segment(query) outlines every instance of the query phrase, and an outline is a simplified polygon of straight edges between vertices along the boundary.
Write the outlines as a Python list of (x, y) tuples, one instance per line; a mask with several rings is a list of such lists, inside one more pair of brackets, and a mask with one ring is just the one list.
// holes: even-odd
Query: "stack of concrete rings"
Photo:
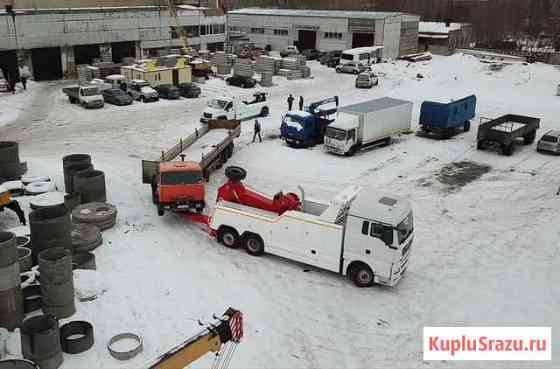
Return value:
[(79, 253), (92, 251), (102, 244), (103, 240), (101, 230), (94, 224), (82, 223), (72, 224), (72, 230), (71, 234), (72, 240), (72, 247), (74, 253)]
[(93, 170), (93, 166), (92, 164), (90, 155), (84, 154), (72, 154), (63, 157), (63, 168), (65, 188), (66, 192), (70, 194), (74, 192), (73, 184), (75, 174), (81, 171)]
[(16, 235), (10, 232), (0, 232), (0, 326), (12, 330), (20, 325), (24, 317), (23, 296), (20, 285), (20, 273), (17, 248)]
[(106, 192), (105, 173), (99, 170), (89, 170), (87, 171), (81, 171), (75, 174), (74, 177), (73, 190), (80, 195), (82, 203), (99, 202), (103, 202), (107, 201)]
[(74, 295), (74, 286), (73, 277), (72, 258), (70, 250), (60, 247), (55, 247), (43, 251), (38, 255), (39, 263), (39, 268), (41, 275), (41, 283), (42, 309), (44, 313), (48, 314), (60, 319), (67, 318), (73, 315), (76, 311)]
[(21, 330), (21, 344), (23, 357), (37, 363), (41, 369), (56, 369), (63, 363), (63, 356), (61, 346), (59, 326), (57, 319), (48, 315), (40, 315), (25, 320), (22, 325)]
[(36, 263), (38, 254), (42, 251), (54, 247), (63, 247), (68, 249), (72, 249), (72, 239), (71, 235), (72, 225), (70, 218), (70, 213), (63, 204), (62, 206), (58, 206), (43, 208), (32, 211), (29, 216), (33, 259)]
[(75, 208), (72, 212), (72, 220), (75, 224), (79, 223), (92, 224), (96, 225), (101, 231), (108, 229), (114, 226), (116, 222), (117, 212), (116, 207), (108, 203), (96, 202), (83, 204)]
[(25, 171), (25, 166), (20, 162), (19, 155), (19, 146), (17, 142), (4, 141), (0, 141), (0, 178), (4, 179), (2, 181), (19, 179)]

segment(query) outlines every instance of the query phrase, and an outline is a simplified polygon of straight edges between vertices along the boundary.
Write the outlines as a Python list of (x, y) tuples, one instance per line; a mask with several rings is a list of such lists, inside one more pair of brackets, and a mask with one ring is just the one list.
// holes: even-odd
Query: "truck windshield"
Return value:
[(94, 96), (99, 94), (97, 88), (89, 88), (85, 89), (82, 89), (82, 96)]
[(162, 173), (161, 177), (161, 181), (162, 185), (184, 185), (200, 183), (202, 180), (202, 172), (165, 172), (167, 173)]
[(347, 135), (346, 131), (332, 127), (327, 127), (326, 134), (327, 137), (338, 140), (345, 140)]
[(402, 222), (397, 225), (396, 229), (397, 231), (399, 244), (402, 244), (409, 236), (413, 231), (413, 215), (411, 211), (407, 216)]
[(288, 126), (293, 127), (299, 130), (301, 130), (303, 127), (302, 118), (297, 116), (286, 115), (285, 118), (285, 122)]
[(557, 142), (557, 137), (549, 135), (545, 135), (542, 137), (542, 141), (546, 142), (550, 142), (555, 143)]
[(347, 54), (343, 53), (341, 56), (341, 59), (346, 60), (351, 60), (349, 61), (353, 60), (354, 56), (351, 54)]
[(228, 101), (216, 99), (212, 99), (208, 104), (208, 106), (215, 109), (224, 110), (228, 103)]

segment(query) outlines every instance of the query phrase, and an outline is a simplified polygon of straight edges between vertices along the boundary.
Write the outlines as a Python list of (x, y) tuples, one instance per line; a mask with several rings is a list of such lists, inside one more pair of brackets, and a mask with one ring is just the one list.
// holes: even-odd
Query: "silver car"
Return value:
[(347, 62), (349, 63), (341, 64), (337, 65), (335, 69), (337, 73), (347, 73), (358, 74), (364, 72), (369, 69), (368, 68), (368, 67), (361, 63), (355, 62)]
[(560, 154), (560, 130), (550, 130), (544, 134), (538, 142), (537, 147), (537, 151), (546, 151), (557, 154)]
[(378, 77), (375, 73), (371, 72), (364, 72), (359, 74), (356, 78), (355, 85), (356, 88), (371, 88), (374, 86), (378, 85), (379, 82)]

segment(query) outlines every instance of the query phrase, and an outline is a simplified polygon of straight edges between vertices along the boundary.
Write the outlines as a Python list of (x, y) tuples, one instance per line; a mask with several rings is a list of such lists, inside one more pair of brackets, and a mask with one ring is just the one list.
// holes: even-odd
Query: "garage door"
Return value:
[(316, 47), (317, 32), (315, 31), (303, 30), (299, 30), (298, 39), (298, 45), (297, 45), (300, 50), (313, 49), (317, 48)]
[(352, 48), (363, 47), (367, 47), (374, 46), (374, 34), (372, 33), (353, 33), (352, 36)]
[(61, 79), (63, 75), (62, 71), (61, 54), (60, 48), (56, 47), (57, 48), (46, 48), (32, 49), (32, 61), (34, 76), (35, 80), (39, 81), (44, 80), (52, 80)]
[(3, 74), (7, 77), (7, 74), (13, 75), (17, 74), (18, 69), (17, 66), (17, 58), (15, 50), (4, 50), (0, 52), (0, 68)]

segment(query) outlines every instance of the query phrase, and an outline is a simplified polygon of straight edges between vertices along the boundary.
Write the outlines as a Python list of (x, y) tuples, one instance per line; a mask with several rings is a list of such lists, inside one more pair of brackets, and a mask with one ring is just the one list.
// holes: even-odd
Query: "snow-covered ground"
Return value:
[[(197, 319), (207, 320), (231, 306), (245, 312), (245, 336), (230, 366), (239, 368), (560, 368), (560, 196), (555, 195), (560, 183), (560, 158), (537, 153), (534, 146), (518, 146), (512, 157), (475, 149), (476, 129), (480, 118), (512, 113), (541, 117), (540, 137), (547, 129), (560, 128), (560, 98), (554, 95), (560, 72), (545, 64), (512, 65), (499, 72), (488, 72), (488, 66), (469, 56), (456, 55), (416, 64), (402, 62), (383, 64), (374, 68), (381, 73), (380, 86), (371, 90), (354, 89), (354, 76), (337, 74), (331, 69), (310, 62), (314, 79), (294, 81), (274, 77), (275, 86), (269, 88), (272, 115), (261, 120), (264, 143), (251, 145), (253, 121), (246, 122), (230, 163), (248, 169), (247, 183), (262, 192), (293, 191), (302, 184), (310, 197), (327, 199), (353, 183), (409, 198), (414, 203), (416, 236), (407, 275), (396, 287), (357, 288), (343, 277), (271, 256), (254, 258), (239, 250), (226, 249), (207, 236), (203, 229), (169, 213), (158, 218), (147, 186), (141, 183), (140, 159), (153, 156), (186, 135), (196, 126), (207, 99), (225, 92), (244, 94), (250, 91), (225, 86), (223, 80), (211, 80), (203, 86), (203, 98), (117, 107), (109, 105), (100, 110), (86, 110), (68, 103), (59, 84), (34, 83), (26, 93), (0, 97), (0, 139), (20, 141), (20, 153), (33, 173), (51, 175), (62, 185), (62, 156), (71, 153), (91, 153), (95, 167), (106, 172), (109, 201), (119, 208), (118, 226), (104, 233), (105, 244), (96, 251), (98, 271), (76, 274), (76, 289), (84, 293), (92, 289), (105, 292), (95, 301), (78, 303), (74, 319), (85, 319), (95, 324), (95, 348), (80, 355), (66, 355), (62, 368), (135, 368), (200, 330)], [(415, 129), (422, 100), (447, 100), (475, 92), (479, 103), (471, 131), (443, 141), (407, 135), (395, 139), (392, 145), (357, 154), (351, 158), (328, 155), (320, 148), (292, 150), (276, 137), (288, 94), (303, 95), (307, 102), (337, 94), (344, 105), (386, 95), (414, 101), (413, 125)], [(426, 326), (553, 326), (552, 362), (422, 362), (422, 328)], [(439, 182), (437, 174), (447, 163), (469, 161), (492, 167), (488, 173), (459, 189)], [(120, 362), (109, 356), (105, 345), (113, 335), (129, 330), (143, 335), (145, 352), (129, 362)], [(212, 175), (207, 198), (214, 199), (217, 187), (225, 181), (223, 169)], [(17, 218), (5, 212), (0, 215), (0, 229), (17, 226)], [(195, 368), (209, 367), (212, 357), (196, 362)]]

